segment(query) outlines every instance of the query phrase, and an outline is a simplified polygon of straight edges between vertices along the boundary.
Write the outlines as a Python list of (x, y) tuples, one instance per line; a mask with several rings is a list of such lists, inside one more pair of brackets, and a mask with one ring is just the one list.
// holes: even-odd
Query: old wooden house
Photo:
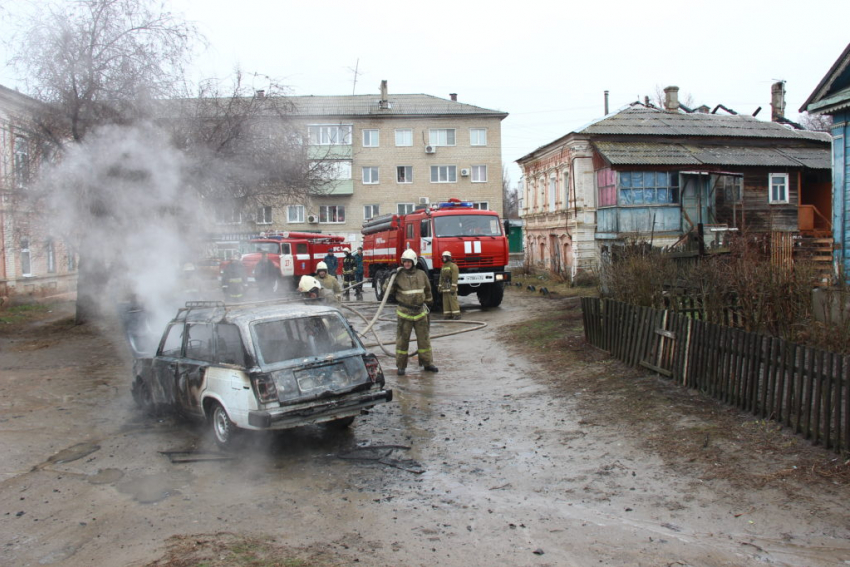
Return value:
[(689, 234), (702, 234), (700, 240), (710, 247), (730, 231), (770, 234), (789, 256), (803, 233), (827, 248), (832, 209), (831, 198), (829, 135), (800, 129), (784, 118), (784, 86), (774, 86), (773, 120), (766, 121), (722, 107), (691, 109), (678, 103), (678, 87), (666, 88), (664, 109), (645, 103), (634, 103), (540, 148), (518, 160), (525, 178), (524, 211), (528, 258), (536, 265), (574, 276), (578, 271), (594, 267), (605, 250), (628, 239), (646, 240), (656, 246), (679, 246)]
[(846, 281), (850, 275), (850, 198), (850, 162), (847, 157), (850, 149), (850, 75), (850, 43), (848, 45), (799, 110), (815, 114), (824, 114), (832, 117), (832, 156), (833, 160), (832, 181), (834, 189), (832, 202), (833, 236), (835, 241), (834, 256), (835, 267), (843, 272)]

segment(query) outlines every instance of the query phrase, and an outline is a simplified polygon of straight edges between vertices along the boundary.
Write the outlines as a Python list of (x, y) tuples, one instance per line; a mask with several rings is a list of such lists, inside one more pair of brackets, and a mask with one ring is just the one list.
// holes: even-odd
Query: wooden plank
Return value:
[(775, 400), (776, 372), (777, 367), (776, 360), (778, 353), (778, 343), (779, 339), (774, 337), (769, 339), (769, 343), (767, 347), (767, 362), (765, 366), (765, 386), (763, 390), (763, 394), (761, 408), (761, 417), (764, 419), (771, 418), (775, 418), (774, 404)]
[(826, 354), (825, 360), (826, 364), (824, 368), (823, 377), (823, 444), (825, 448), (831, 448), (833, 439), (832, 424), (832, 417), (834, 410), (832, 403), (833, 399), (835, 358), (837, 357), (830, 352)]
[(667, 377), (672, 376), (672, 372), (658, 366), (652, 364), (645, 361), (641, 361), (639, 365), (654, 371)]
[(760, 403), (761, 393), (766, 386), (766, 365), (764, 365), (764, 355), (765, 339), (762, 335), (753, 333), (752, 336), (752, 341), (749, 353), (749, 363), (747, 373), (748, 376), (746, 397), (748, 405), (744, 406), (754, 415), (757, 415), (760, 410)]
[(793, 395), (796, 391), (796, 387), (795, 372), (798, 346), (794, 343), (784, 343), (785, 349), (785, 356), (783, 360), (782, 378), (783, 384), (782, 394), (784, 394), (784, 400), (782, 408), (784, 414), (786, 427), (791, 427), (793, 416)]
[(676, 333), (669, 331), (666, 330), (662, 328), (658, 328), (654, 330), (655, 334), (674, 340), (676, 339)]
[(812, 439), (815, 444), (819, 444), (821, 440), (821, 434), (822, 430), (821, 423), (822, 412), (825, 353), (824, 351), (818, 350), (815, 357), (815, 364), (812, 379), (813, 383), (811, 401), (811, 421)]

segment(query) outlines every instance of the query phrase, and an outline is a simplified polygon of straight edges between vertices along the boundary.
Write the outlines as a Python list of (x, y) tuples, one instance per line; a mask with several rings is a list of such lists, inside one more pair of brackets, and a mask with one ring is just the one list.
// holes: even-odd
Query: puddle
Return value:
[(84, 442), (74, 445), (63, 450), (48, 458), (47, 463), (58, 464), (71, 462), (82, 458), (99, 450), (101, 448), (98, 444)]
[(111, 484), (117, 482), (123, 478), (124, 474), (122, 470), (111, 468), (101, 469), (95, 474), (88, 476), (87, 481), (91, 484), (95, 485), (106, 484)]

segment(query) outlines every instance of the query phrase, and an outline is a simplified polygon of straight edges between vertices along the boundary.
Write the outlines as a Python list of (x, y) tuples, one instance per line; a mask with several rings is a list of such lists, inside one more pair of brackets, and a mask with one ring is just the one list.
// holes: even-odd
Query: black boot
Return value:
[(429, 364), (424, 366), (423, 370), (434, 373), (438, 373), (438, 368), (434, 365), (433, 364)]
[(397, 371), (397, 375), (401, 376), (405, 375), (405, 371), (406, 372), (404, 368), (398, 368)]

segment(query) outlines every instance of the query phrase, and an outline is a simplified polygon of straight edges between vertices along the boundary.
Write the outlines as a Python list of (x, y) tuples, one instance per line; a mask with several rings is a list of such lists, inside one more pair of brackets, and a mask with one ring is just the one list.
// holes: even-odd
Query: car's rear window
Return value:
[(263, 363), (270, 364), (312, 357), (323, 357), (354, 348), (357, 344), (349, 327), (339, 315), (327, 314), (319, 316), (282, 319), (254, 324), (253, 329), (256, 348)]

